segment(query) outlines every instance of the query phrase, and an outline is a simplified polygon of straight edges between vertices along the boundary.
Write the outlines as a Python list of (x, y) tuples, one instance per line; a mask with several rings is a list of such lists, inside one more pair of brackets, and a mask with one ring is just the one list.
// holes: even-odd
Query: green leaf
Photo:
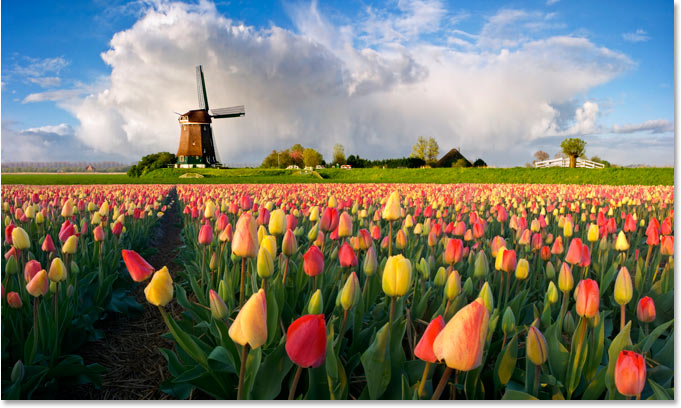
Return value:
[(364, 369), (370, 398), (373, 400), (379, 399), (386, 389), (389, 383), (391, 378), (390, 355), (388, 345), (390, 337), (387, 322), (377, 333), (374, 340), (367, 350), (362, 355), (360, 360)]
[(517, 335), (514, 335), (510, 342), (505, 347), (501, 354), (497, 364), (497, 370), (496, 370), (499, 380), (502, 385), (506, 385), (510, 379), (516, 366), (517, 358), (518, 342)]
[(224, 373), (229, 373), (236, 374), (236, 371), (234, 363), (227, 349), (221, 346), (216, 346), (213, 350), (208, 356), (208, 363), (209, 367), (212, 371)]
[(632, 323), (630, 320), (612, 342), (608, 350), (608, 357), (609, 361), (605, 379), (606, 386), (610, 392), (615, 392), (614, 372), (617, 359), (621, 351), (632, 344), (630, 337), (630, 331)]
[(208, 368), (207, 356), (204, 352), (194, 340), (192, 336), (185, 332), (172, 317), (168, 316), (164, 309), (160, 308), (163, 318), (173, 337), (180, 347), (193, 359), (204, 367)]
[(506, 389), (506, 390), (502, 398), (502, 400), (537, 400), (537, 398), (529, 394), (522, 391), (510, 389)]
[(568, 373), (566, 377), (567, 397), (570, 398), (577, 387), (582, 377), (583, 368), (588, 354), (589, 346), (587, 335), (587, 321), (585, 318), (581, 318), (579, 323), (576, 328), (572, 338), (570, 354), (568, 366)]
[(606, 370), (604, 366), (603, 368), (599, 370), (595, 377), (589, 382), (584, 392), (581, 397), (582, 400), (587, 400), (600, 399), (604, 392), (606, 388), (605, 382)]
[(279, 336), (279, 308), (276, 299), (276, 295), (273, 290), (266, 293), (267, 317), (267, 322), (268, 338), (267, 345), (273, 344)]
[(618, 265), (615, 261), (611, 266), (599, 284), (599, 290), (601, 298), (603, 297), (603, 294), (607, 292), (610, 285), (615, 276), (618, 269)]
[(559, 322), (556, 322), (546, 330), (546, 337), (548, 349), (548, 361), (551, 371), (560, 382), (564, 382), (569, 360), (569, 352), (562, 343), (557, 339), (560, 332)]
[(244, 399), (251, 399), (251, 391), (255, 382), (256, 377), (259, 370), (260, 365), (262, 357), (262, 347), (257, 348), (259, 349), (254, 350), (250, 350), (246, 359), (246, 366), (244, 380), (244, 388), (242, 394), (244, 397)]
[(651, 348), (654, 343), (666, 330), (668, 328), (673, 324), (674, 319), (673, 319), (655, 328), (645, 339), (641, 348), (641, 353), (646, 353)]
[(283, 337), (280, 343), (264, 360), (257, 374), (252, 394), (253, 399), (262, 400), (273, 400), (278, 396), (281, 391), (281, 386), (284, 382), (284, 379), (294, 365), (287, 356), (285, 349), (285, 341)]
[(650, 379), (648, 379), (649, 384), (650, 384), (653, 391), (653, 394), (656, 400), (672, 400), (673, 398), (667, 393), (665, 389), (660, 386), (659, 384), (654, 381)]

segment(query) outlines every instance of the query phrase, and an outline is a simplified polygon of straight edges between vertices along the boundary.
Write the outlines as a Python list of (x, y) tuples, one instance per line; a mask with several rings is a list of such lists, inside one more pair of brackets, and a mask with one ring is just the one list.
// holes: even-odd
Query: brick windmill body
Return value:
[(202, 68), (199, 64), (196, 68), (197, 89), (199, 104), (199, 109), (189, 111), (179, 116), (178, 120), (181, 127), (180, 140), (177, 155), (177, 163), (174, 167), (189, 168), (221, 167), (215, 146), (211, 124), (213, 119), (238, 117), (245, 116), (245, 109), (243, 105), (226, 108), (209, 109), (205, 84)]

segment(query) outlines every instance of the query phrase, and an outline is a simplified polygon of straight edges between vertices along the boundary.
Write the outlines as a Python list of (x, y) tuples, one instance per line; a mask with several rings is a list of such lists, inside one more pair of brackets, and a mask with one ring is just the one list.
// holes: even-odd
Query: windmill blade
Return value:
[(238, 117), (245, 116), (245, 107), (242, 105), (236, 106), (225, 108), (212, 109), (210, 112), (213, 118), (225, 118)]
[(206, 90), (205, 86), (205, 82), (202, 70), (202, 65), (197, 65), (196, 69), (197, 91), (199, 103), (199, 108), (207, 110), (209, 109)]

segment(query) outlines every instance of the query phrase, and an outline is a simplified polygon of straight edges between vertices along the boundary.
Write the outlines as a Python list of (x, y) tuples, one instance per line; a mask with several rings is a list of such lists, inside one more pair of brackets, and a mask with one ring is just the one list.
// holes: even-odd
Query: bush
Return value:
[(167, 152), (160, 152), (158, 153), (152, 154), (145, 156), (135, 165), (131, 166), (127, 173), (128, 177), (139, 177), (149, 172), (160, 168), (164, 168), (177, 162), (176, 156), (174, 154)]

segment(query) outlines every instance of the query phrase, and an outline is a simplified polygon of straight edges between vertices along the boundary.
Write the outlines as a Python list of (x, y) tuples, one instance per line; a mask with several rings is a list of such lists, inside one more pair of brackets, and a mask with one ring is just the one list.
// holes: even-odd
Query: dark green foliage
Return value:
[(168, 165), (175, 164), (177, 160), (174, 154), (167, 152), (160, 152), (158, 153), (152, 154), (145, 156), (135, 165), (131, 166), (127, 173), (128, 177), (139, 177), (144, 175), (151, 171), (158, 169), (167, 167)]
[(419, 168), (425, 165), (426, 163), (421, 157), (410, 157), (393, 159), (373, 160), (363, 159), (357, 155), (350, 155), (347, 159), (347, 164), (350, 165), (354, 168), (395, 168)]
[(483, 159), (479, 158), (473, 163), (474, 168), (475, 167), (487, 167), (487, 165), (485, 161)]

